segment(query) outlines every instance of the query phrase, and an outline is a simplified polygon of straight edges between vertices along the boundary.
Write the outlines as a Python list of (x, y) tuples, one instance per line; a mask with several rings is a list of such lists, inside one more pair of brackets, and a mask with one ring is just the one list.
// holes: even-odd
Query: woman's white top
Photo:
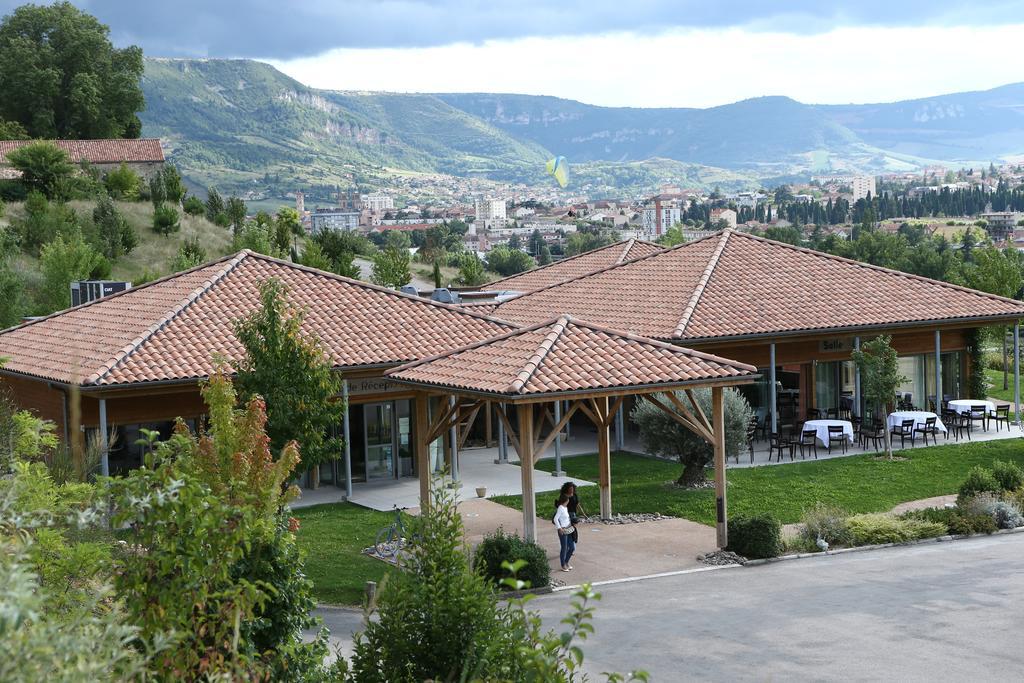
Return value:
[(560, 529), (570, 527), (571, 523), (570, 517), (566, 506), (560, 504), (556, 510), (553, 521), (556, 527)]

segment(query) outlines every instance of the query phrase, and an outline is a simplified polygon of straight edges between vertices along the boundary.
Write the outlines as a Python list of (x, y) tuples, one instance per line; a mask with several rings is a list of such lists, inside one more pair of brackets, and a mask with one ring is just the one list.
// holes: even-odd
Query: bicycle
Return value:
[(402, 511), (407, 508), (400, 508), (394, 505), (395, 521), (386, 527), (379, 530), (376, 537), (374, 548), (378, 556), (382, 558), (389, 559), (394, 557), (404, 545), (406, 532), (402, 517)]

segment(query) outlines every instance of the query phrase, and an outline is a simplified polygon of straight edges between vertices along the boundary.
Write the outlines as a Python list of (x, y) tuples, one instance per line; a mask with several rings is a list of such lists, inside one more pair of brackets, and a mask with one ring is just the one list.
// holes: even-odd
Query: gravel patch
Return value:
[(578, 520), (578, 524), (594, 524), (599, 523), (609, 525), (620, 525), (641, 523), (666, 519), (670, 519), (670, 517), (656, 513), (618, 513), (607, 519), (602, 519), (598, 517), (589, 517)]
[(744, 564), (747, 560), (743, 557), (731, 551), (720, 550), (710, 553), (697, 556), (697, 560), (705, 564), (713, 566), (720, 566), (736, 564)]

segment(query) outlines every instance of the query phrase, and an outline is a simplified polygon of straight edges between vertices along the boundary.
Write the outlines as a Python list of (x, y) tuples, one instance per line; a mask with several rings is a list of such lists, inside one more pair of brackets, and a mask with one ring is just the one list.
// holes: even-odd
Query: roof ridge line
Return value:
[(533, 273), (580, 258), (587, 255), (600, 251), (606, 250), (619, 245), (628, 240), (621, 240), (607, 245), (576, 254), (548, 264), (539, 266), (535, 268), (498, 279), (481, 286), (488, 287), (509, 280), (520, 277), (529, 273)]
[(732, 229), (724, 229), (720, 237), (719, 242), (698, 282), (684, 311), (680, 320), (672, 334), (673, 338), (681, 338), (690, 321), (712, 275), (720, 260), (722, 254), (732, 232)]
[(787, 248), (812, 255), (860, 267), (945, 287), (951, 289), (985, 297), (996, 301), (1021, 305), (1021, 301), (985, 292), (968, 287), (911, 273), (864, 262), (798, 245), (791, 244), (744, 232), (736, 231), (740, 235), (749, 239)]
[(224, 267), (217, 274), (206, 280), (193, 290), (167, 313), (148, 328), (143, 333), (127, 344), (107, 363), (87, 378), (82, 384), (96, 384), (105, 377), (116, 367), (124, 362), (154, 335), (175, 319), (183, 312), (228, 275), (246, 258), (251, 254), (248, 250), (243, 250), (227, 261)]
[(631, 238), (626, 241), (625, 247), (617, 259), (616, 264), (621, 264), (625, 260), (636, 241), (636, 238)]
[(570, 321), (569, 316), (562, 315), (554, 322), (552, 329), (540, 344), (538, 349), (527, 361), (510, 385), (509, 390), (513, 393), (520, 393), (527, 383), (537, 371), (554, 345), (564, 332)]

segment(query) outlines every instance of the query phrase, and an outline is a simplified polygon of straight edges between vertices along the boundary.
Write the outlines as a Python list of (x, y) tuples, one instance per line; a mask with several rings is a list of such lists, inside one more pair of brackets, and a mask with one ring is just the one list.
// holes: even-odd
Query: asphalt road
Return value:
[[(601, 672), (646, 668), (652, 681), (709, 680), (820, 680), (979, 681), (1024, 679), (1024, 572), (1019, 571), (1024, 557), (1024, 534), (1018, 534), (797, 560), (745, 568), (732, 568), (599, 587), (594, 635), (584, 644), (586, 669), (599, 681)], [(552, 628), (568, 609), (570, 596), (560, 592), (531, 602)], [(321, 614), (342, 645), (360, 620), (358, 612), (325, 610)]]

